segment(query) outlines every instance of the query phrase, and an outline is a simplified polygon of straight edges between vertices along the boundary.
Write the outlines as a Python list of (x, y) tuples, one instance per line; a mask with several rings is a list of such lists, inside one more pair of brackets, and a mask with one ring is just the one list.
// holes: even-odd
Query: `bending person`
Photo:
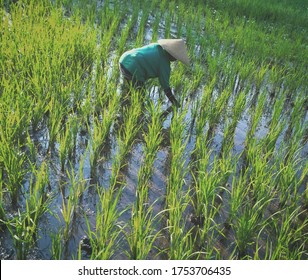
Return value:
[(147, 80), (151, 78), (158, 78), (161, 86), (169, 100), (179, 108), (179, 103), (172, 93), (169, 82), (171, 70), (170, 63), (172, 61), (178, 60), (189, 66), (189, 60), (185, 42), (181, 39), (162, 39), (155, 43), (150, 44), (140, 48), (136, 48), (126, 52), (120, 57), (119, 64), (120, 70), (125, 79), (136, 88), (142, 88)]

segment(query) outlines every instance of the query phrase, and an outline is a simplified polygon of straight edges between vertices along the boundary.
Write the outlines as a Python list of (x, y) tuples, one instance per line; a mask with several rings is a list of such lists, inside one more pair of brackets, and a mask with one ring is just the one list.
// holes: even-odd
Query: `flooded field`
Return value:
[[(308, 159), (307, 29), (307, 5), (304, 0), (289, 4), (273, 1), (259, 6), (244, 0), (231, 2), (242, 3), (230, 10), (229, 4), (218, 1), (176, 1), (40, 1), (4, 1), (1, 9), (0, 136), (0, 259), (308, 259)], [(162, 38), (183, 38), (188, 46), (191, 66), (187, 67), (177, 62), (172, 64), (171, 85), (182, 107), (174, 109), (155, 80), (146, 83), (146, 93), (132, 90), (128, 93), (118, 70), (118, 59), (124, 51), (156, 41)]]

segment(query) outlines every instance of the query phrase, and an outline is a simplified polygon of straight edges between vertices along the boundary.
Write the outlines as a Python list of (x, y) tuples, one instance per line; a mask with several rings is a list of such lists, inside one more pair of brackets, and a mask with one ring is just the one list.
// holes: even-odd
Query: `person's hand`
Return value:
[(173, 105), (175, 105), (178, 109), (180, 106), (180, 104), (177, 100), (172, 93), (171, 89), (169, 87), (166, 91), (165, 89), (165, 93), (166, 95)]

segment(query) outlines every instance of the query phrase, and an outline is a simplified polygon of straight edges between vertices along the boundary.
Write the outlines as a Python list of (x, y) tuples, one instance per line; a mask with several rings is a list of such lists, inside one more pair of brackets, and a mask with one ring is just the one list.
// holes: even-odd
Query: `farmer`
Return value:
[(141, 88), (144, 86), (144, 82), (150, 78), (158, 78), (161, 86), (169, 100), (178, 107), (180, 105), (172, 93), (169, 82), (171, 69), (170, 66), (170, 61), (179, 60), (189, 66), (189, 60), (185, 43), (182, 39), (162, 39), (157, 42), (125, 52), (120, 58), (119, 63), (120, 70), (125, 79), (136, 88)]

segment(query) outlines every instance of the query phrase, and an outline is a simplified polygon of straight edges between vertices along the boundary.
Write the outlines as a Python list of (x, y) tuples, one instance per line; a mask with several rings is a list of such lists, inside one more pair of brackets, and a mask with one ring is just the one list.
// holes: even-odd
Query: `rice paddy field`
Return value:
[[(112, 0), (32, 0), (18, 1), (0, 0), (0, 204), (0, 259), (179, 259), (183, 260), (196, 259), (308, 259), (308, 68), (308, 3), (304, 0), (212, 0), (204, 1), (130, 0), (126, 1)], [(119, 72), (118, 59), (124, 51), (156, 41), (162, 38), (183, 38), (187, 45), (192, 66), (187, 67), (178, 62), (172, 63), (171, 85), (181, 105), (179, 109), (173, 108), (155, 79), (146, 83), (146, 93), (133, 90), (127, 91)]]

